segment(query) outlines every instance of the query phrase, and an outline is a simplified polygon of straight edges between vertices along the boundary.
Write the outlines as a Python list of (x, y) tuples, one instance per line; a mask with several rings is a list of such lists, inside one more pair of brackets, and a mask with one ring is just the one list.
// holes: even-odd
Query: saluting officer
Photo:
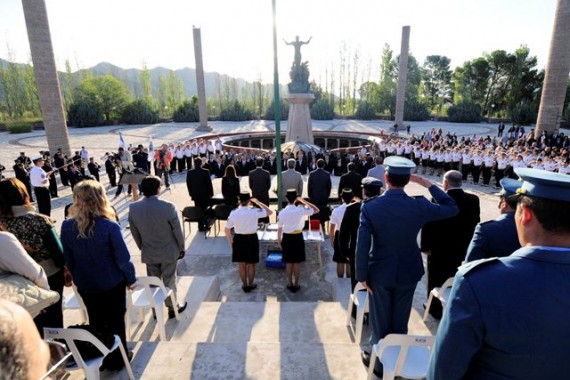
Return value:
[(35, 166), (30, 170), (30, 178), (31, 186), (33, 187), (37, 202), (38, 208), (38, 212), (47, 216), (50, 216), (51, 212), (51, 199), (49, 187), (49, 174), (44, 171), (42, 167), (44, 166), (44, 158), (41, 156), (37, 156), (32, 160)]
[(570, 204), (570, 176), (527, 168), (519, 168), (514, 171), (524, 182), (514, 198), (518, 201), (514, 217), (519, 239), (522, 247), (507, 257), (495, 258), (473, 262), (460, 267), (455, 277), (449, 300), (437, 334), (429, 368), (428, 379), (566, 379), (570, 373), (570, 324), (568, 320), (570, 307)]
[[(458, 213), (458, 208), (454, 200), (443, 191), (426, 179), (410, 174), (415, 165), (411, 160), (400, 157), (392, 156), (385, 160), (386, 169), (385, 180), (388, 189), (382, 195), (362, 204), (356, 254), (356, 278), (370, 292), (370, 319), (372, 328), (371, 343), (376, 343), (390, 333), (406, 334), (415, 289), (424, 272), (421, 254), (417, 242), (418, 232), (426, 222), (450, 217)], [(428, 189), (436, 203), (429, 202), (425, 197), (410, 197), (403, 190), (410, 180)], [(364, 365), (369, 366), (370, 356), (369, 352), (362, 352), (362, 358)], [(382, 367), (378, 360), (374, 369), (377, 376), (381, 377)]]
[(520, 247), (515, 224), (514, 215), (516, 208), (516, 200), (512, 200), (510, 197), (515, 194), (516, 190), (521, 187), (522, 183), (516, 180), (508, 178), (504, 178), (499, 182), (502, 188), (498, 207), (502, 214), (497, 218), (477, 225), (472, 239), (467, 250), (466, 261), (472, 261), (480, 259), (495, 257), (503, 257), (509, 255)]
[[(259, 242), (257, 234), (258, 219), (270, 216), (273, 212), (269, 207), (255, 198), (251, 198), (249, 192), (241, 192), (239, 196), (240, 206), (232, 211), (228, 217), (225, 232), (226, 238), (232, 250), (232, 262), (237, 262), (239, 265), (239, 273), (242, 284), (242, 288), (244, 292), (248, 293), (252, 290), (257, 288), (257, 284), (254, 283), (255, 271), (255, 264), (259, 262)], [(260, 208), (251, 208), (247, 206), (252, 203)], [(231, 229), (234, 228), (234, 236), (232, 237)]]

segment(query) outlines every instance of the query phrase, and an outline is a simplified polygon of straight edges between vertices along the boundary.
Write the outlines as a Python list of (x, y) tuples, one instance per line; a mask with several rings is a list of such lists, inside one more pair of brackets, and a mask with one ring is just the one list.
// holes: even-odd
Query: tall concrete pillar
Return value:
[(53, 153), (60, 147), (64, 153), (71, 154), (63, 104), (55, 61), (45, 0), (22, 0), (24, 14), (34, 69), (36, 85), (38, 91), (43, 120), (49, 151)]
[(407, 70), (409, 50), (410, 26), (403, 26), (402, 31), (401, 50), (399, 60), (399, 67), (398, 82), (395, 113), (395, 124), (397, 124), (398, 128), (404, 127), (403, 123), (404, 119), (404, 114), (405, 94), (407, 78)]
[(568, 78), (570, 70), (570, 0), (558, 0), (551, 41), (548, 61), (545, 72), (545, 77), (543, 86), (535, 136), (539, 136), (544, 131), (551, 134), (559, 129), (567, 87)]
[(201, 37), (201, 33), (200, 28), (193, 27), (193, 32), (194, 48), (196, 67), (196, 76), (198, 99), (200, 126), (195, 130), (200, 131), (210, 131), (213, 129), (208, 124), (208, 120), (206, 100), (205, 85), (204, 73), (202, 56)]

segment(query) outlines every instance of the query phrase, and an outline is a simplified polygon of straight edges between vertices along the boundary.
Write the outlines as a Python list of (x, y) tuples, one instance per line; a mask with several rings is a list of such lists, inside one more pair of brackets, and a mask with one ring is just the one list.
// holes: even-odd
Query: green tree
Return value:
[(145, 61), (143, 63), (143, 67), (139, 74), (139, 80), (142, 92), (141, 99), (145, 101), (146, 104), (151, 105), (153, 104), (152, 88), (150, 71), (147, 66)]
[(74, 76), (72, 72), (71, 65), (69, 59), (65, 59), (65, 73), (63, 77), (62, 85), (63, 89), (63, 94), (65, 106), (66, 111), (69, 111), (69, 107), (73, 102), (73, 96)]
[(426, 57), (424, 64), (421, 71), (423, 84), (423, 94), (430, 109), (437, 107), (438, 113), (439, 115), (444, 104), (451, 101), (451, 82), (452, 72), (450, 69), (450, 60), (447, 56), (431, 55)]
[(88, 103), (96, 105), (103, 114), (106, 121), (119, 118), (124, 108), (129, 103), (129, 96), (126, 86), (119, 80), (111, 75), (89, 78), (80, 83), (74, 90), (74, 99), (83, 103)]
[(380, 81), (378, 91), (378, 98), (377, 109), (379, 113), (385, 113), (387, 110), (392, 117), (395, 112), (396, 93), (397, 85), (395, 78), (396, 67), (395, 66), (396, 62), (393, 58), (393, 52), (388, 44), (385, 44), (382, 52), (380, 72)]
[(489, 64), (484, 57), (480, 57), (471, 61), (465, 62), (463, 66), (456, 68), (452, 76), (452, 81), (454, 96), (454, 103), (457, 104), (462, 102), (482, 104), (487, 91), (489, 72), (490, 71)]

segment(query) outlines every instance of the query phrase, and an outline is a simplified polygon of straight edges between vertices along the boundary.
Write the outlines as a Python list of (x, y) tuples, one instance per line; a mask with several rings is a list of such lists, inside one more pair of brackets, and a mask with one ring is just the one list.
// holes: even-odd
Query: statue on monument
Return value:
[(292, 93), (310, 93), (310, 85), (308, 80), (309, 76), (308, 62), (301, 62), (301, 46), (307, 44), (311, 41), (312, 37), (311, 37), (306, 41), (300, 41), (298, 35), (294, 41), (288, 42), (284, 39), (284, 42), (289, 46), (293, 46), (295, 50), (294, 59), (290, 72), (291, 83), (288, 84), (289, 92)]

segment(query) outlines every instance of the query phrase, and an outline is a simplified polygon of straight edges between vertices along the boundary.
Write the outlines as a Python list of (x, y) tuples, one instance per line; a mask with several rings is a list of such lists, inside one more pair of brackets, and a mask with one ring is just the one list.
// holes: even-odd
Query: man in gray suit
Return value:
[[(141, 192), (146, 197), (130, 205), (128, 218), (133, 238), (141, 252), (141, 259), (147, 268), (147, 275), (158, 277), (176, 294), (176, 273), (177, 261), (183, 258), (185, 254), (185, 242), (177, 212), (174, 204), (157, 198), (161, 183), (160, 179), (155, 176), (146, 176), (141, 183)], [(169, 310), (169, 318), (174, 318), (174, 310), (170, 298), (164, 301)], [(183, 305), (177, 305), (179, 313), (184, 311), (187, 305), (186, 301)]]
[(384, 182), (385, 167), (384, 167), (383, 163), (383, 159), (380, 155), (375, 158), (375, 166), (372, 168), (368, 170), (367, 177), (372, 177)]
[(287, 160), (287, 170), (282, 173), (282, 194), (286, 194), (288, 189), (295, 189), (300, 197), (303, 191), (303, 182), (301, 174), (295, 170), (296, 163), (295, 159), (291, 158)]

